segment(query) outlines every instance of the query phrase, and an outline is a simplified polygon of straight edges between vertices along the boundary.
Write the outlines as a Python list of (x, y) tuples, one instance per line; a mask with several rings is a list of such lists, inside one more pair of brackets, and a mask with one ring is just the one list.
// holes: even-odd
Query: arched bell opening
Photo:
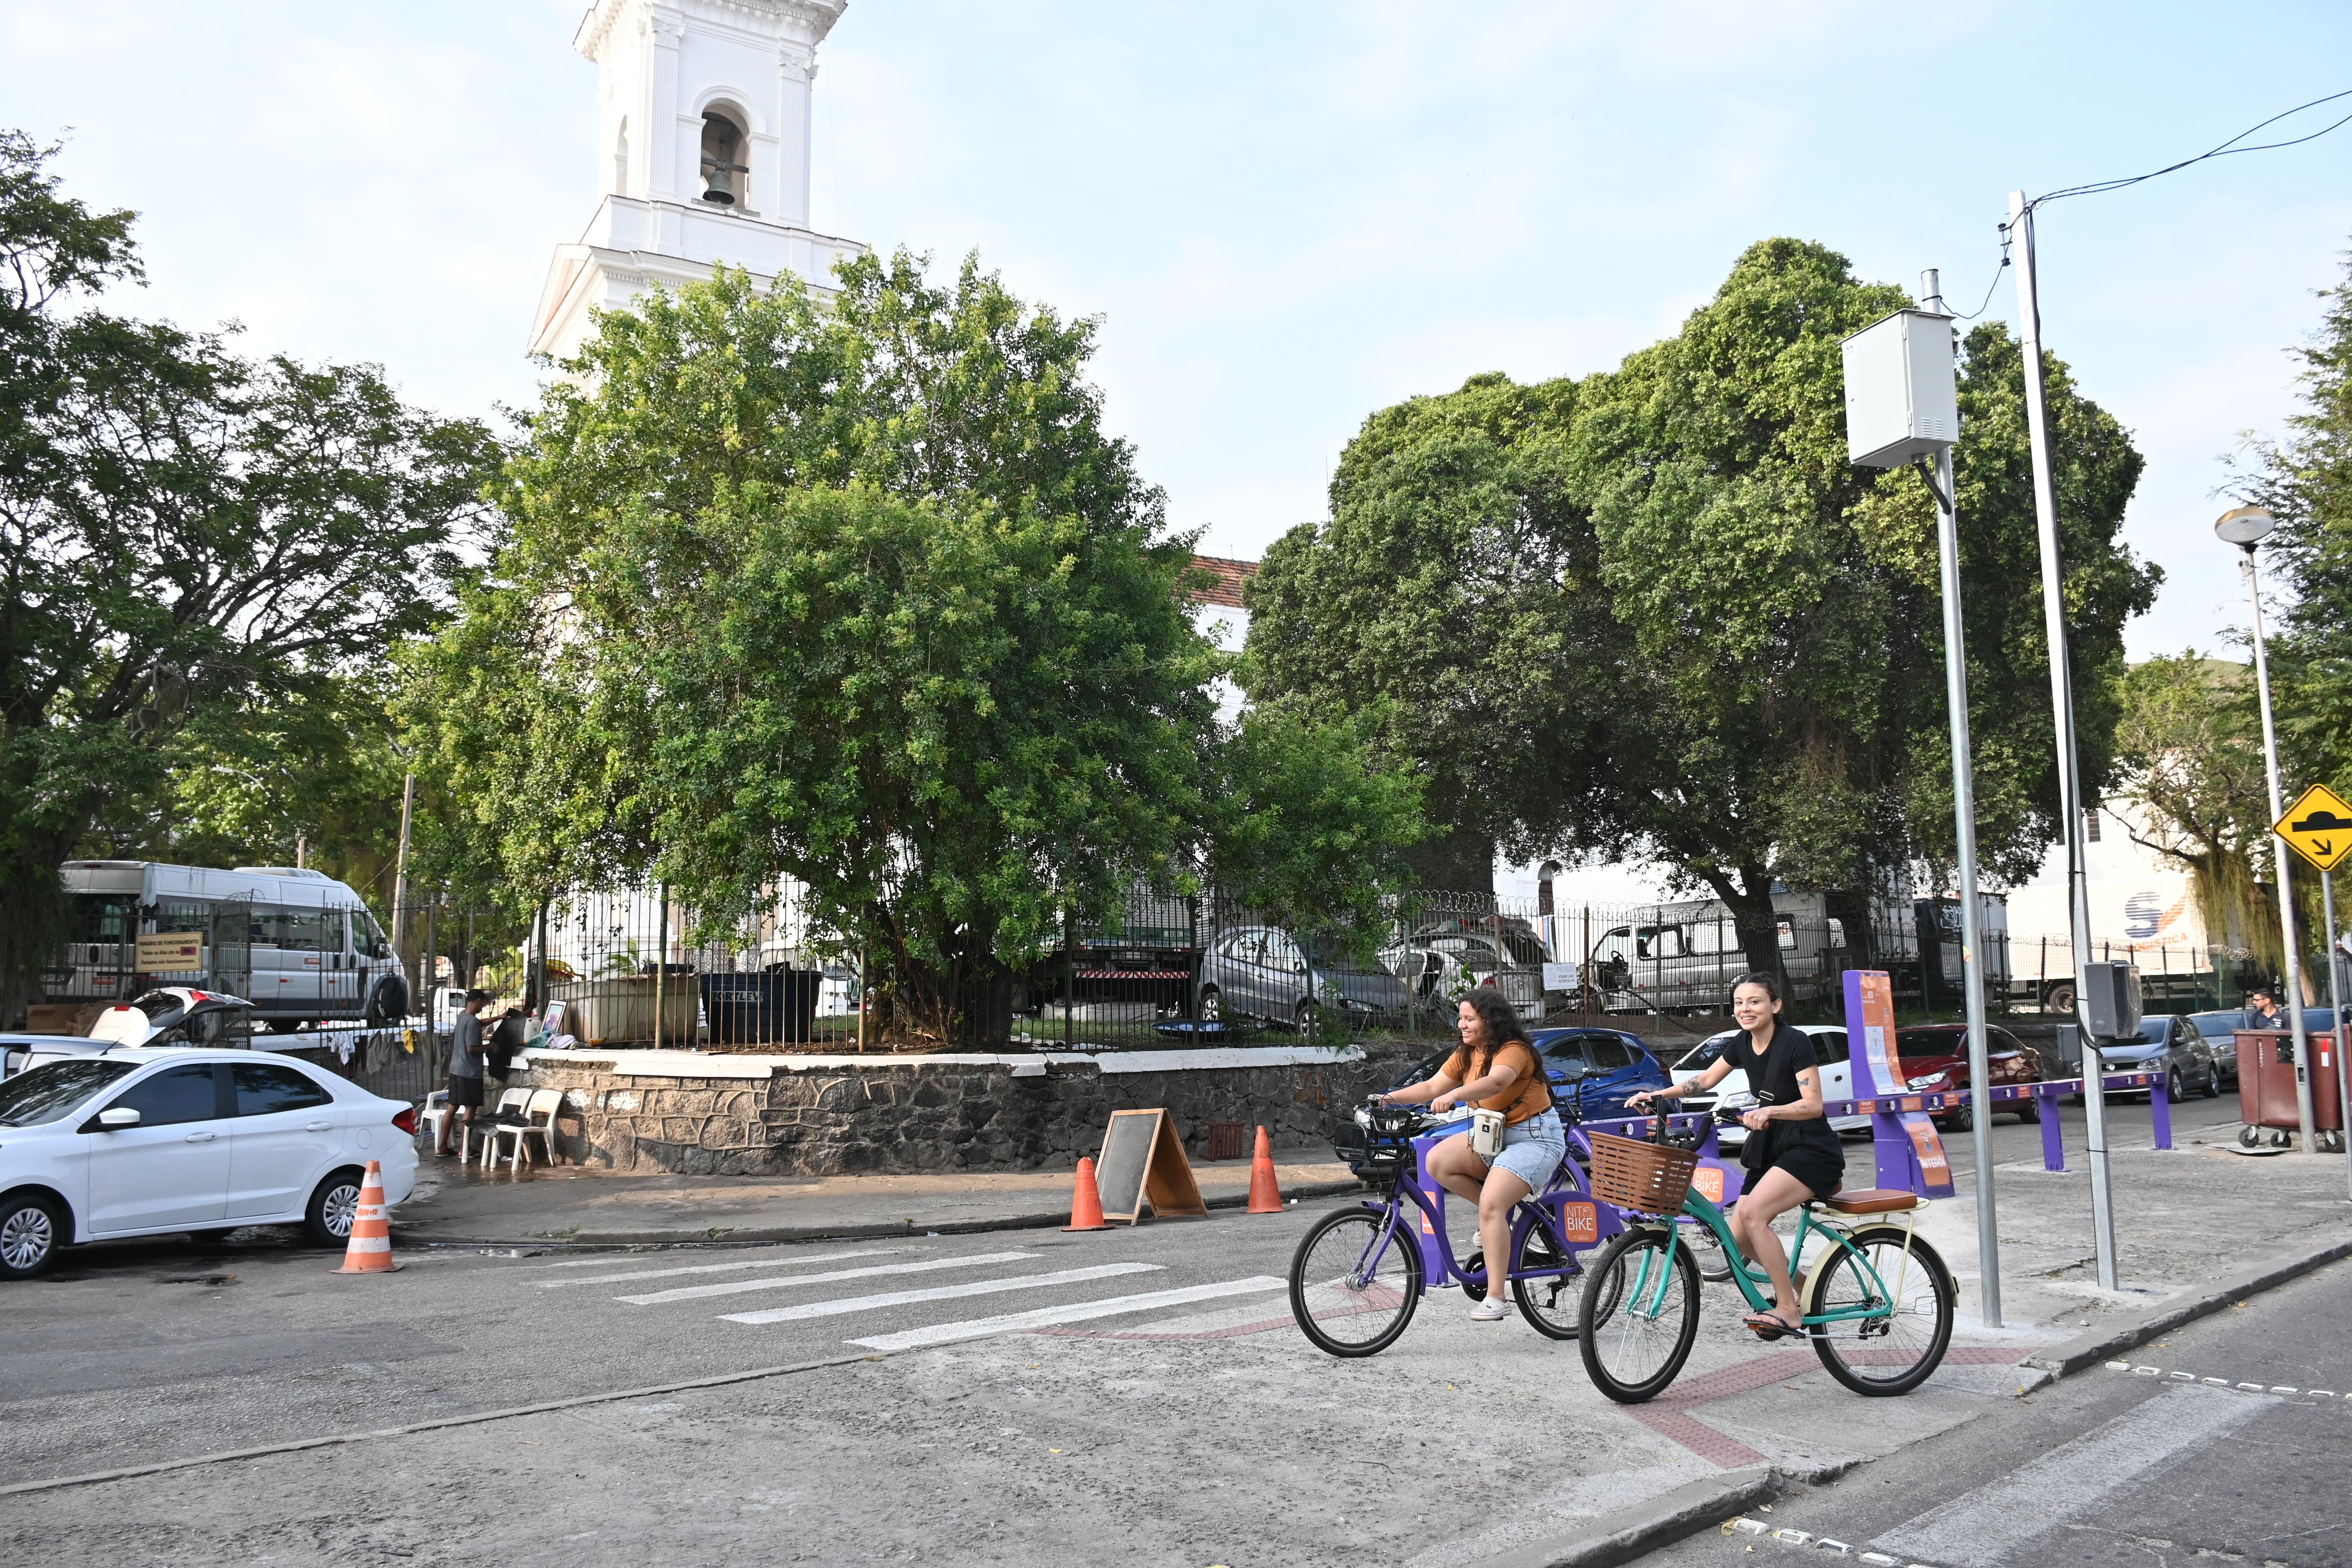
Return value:
[(717, 205), (730, 206), (740, 205), (747, 189), (748, 164), (745, 160), (749, 142), (741, 124), (726, 110), (716, 107), (704, 113), (700, 148), (700, 167), (705, 185), (700, 199)]

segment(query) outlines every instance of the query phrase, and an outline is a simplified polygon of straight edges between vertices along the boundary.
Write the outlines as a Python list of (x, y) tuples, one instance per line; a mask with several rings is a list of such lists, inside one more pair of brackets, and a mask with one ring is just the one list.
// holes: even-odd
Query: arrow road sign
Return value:
[(2352, 805), (2325, 785), (2312, 785), (2272, 827), (2290, 847), (2322, 871), (2330, 871), (2352, 855)]

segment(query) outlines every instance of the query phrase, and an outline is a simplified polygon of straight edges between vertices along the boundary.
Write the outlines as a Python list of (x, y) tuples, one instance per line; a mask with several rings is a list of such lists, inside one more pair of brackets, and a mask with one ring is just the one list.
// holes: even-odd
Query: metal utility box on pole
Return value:
[[(1989, 1327), (2002, 1325), (1989, 1092), (1989, 1056), (1968, 695), (1952, 450), (1958, 435), (1953, 318), (1938, 310), (1905, 310), (1845, 340), (1843, 361), (1851, 461), (1861, 467), (1890, 468), (1917, 460), (1937, 504), (1962, 927), (1963, 971), (1979, 1231), (1981, 1317)], [(1925, 273), (1923, 293), (1931, 307), (1942, 305), (1936, 272)]]
[[(2093, 953), (2087, 890), (2087, 849), (2063, 595), (2063, 572), (2055, 505), (2040, 332), (2032, 212), (2021, 191), (2011, 192), (2010, 231), (2017, 277), (2021, 354), (2052, 692), (2061, 819), (2066, 848), (2069, 908), (2078, 1021), (2087, 1024), (2081, 1010), (2082, 975)], [(2102, 1289), (2117, 1289), (2116, 1256), (2106, 1136), (2104, 1072), (2097, 1042), (2084, 1027), (2083, 1072), (2097, 1279)]]

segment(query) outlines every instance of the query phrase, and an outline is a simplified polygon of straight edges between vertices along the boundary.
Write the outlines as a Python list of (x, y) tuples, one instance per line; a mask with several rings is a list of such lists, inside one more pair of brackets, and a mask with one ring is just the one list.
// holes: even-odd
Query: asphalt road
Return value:
[(2155, 1568), (2235, 1562), (2274, 1568), (2336, 1568), (2352, 1559), (2352, 1521), (2344, 1504), (2345, 1458), (2352, 1452), (2352, 1324), (2341, 1309), (2352, 1266), (2342, 1262), (2131, 1352), (2132, 1373), (2096, 1368), (2011, 1404), (1990, 1405), (1979, 1420), (1916, 1444), (1829, 1484), (1790, 1494), (1749, 1519), (1811, 1538), (1801, 1545), (1745, 1533), (1707, 1532), (1640, 1559), (1656, 1568), (1825, 1561), (1823, 1536), (1878, 1560), (1945, 1568)]

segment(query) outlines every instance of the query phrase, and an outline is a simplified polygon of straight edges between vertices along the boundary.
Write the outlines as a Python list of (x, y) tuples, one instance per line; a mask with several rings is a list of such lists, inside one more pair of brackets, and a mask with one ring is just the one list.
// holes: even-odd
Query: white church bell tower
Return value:
[(532, 353), (568, 358), (591, 333), (590, 310), (620, 308), (646, 289), (708, 279), (718, 263), (746, 268), (764, 283), (788, 270), (829, 293), (835, 260), (864, 253), (865, 247), (809, 229), (812, 103), (816, 48), (845, 9), (848, 0), (597, 0), (581, 24), (573, 46), (600, 67), (600, 181), (605, 195), (579, 242), (557, 247), (529, 343)]

